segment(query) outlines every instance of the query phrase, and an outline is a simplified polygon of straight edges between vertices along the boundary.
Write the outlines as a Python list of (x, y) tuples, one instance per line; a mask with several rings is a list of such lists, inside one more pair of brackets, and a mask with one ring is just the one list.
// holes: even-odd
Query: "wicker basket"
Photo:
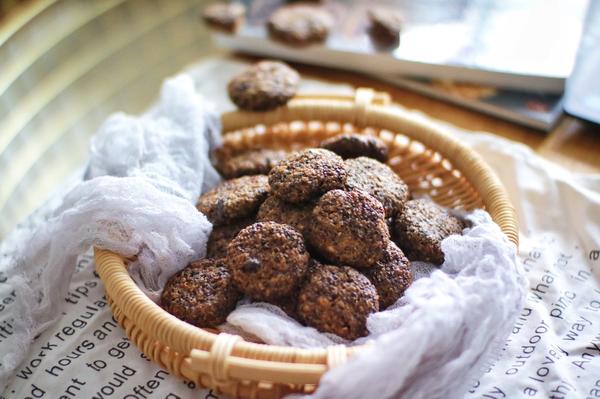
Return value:
[[(515, 213), (499, 180), (479, 156), (470, 149), (442, 131), (439, 127), (389, 104), (389, 96), (367, 89), (358, 89), (354, 97), (298, 96), (286, 106), (267, 113), (230, 112), (222, 116), (225, 148), (233, 152), (250, 148), (299, 148), (317, 145), (324, 138), (347, 131), (376, 135), (390, 146), (390, 166), (406, 181), (413, 193), (426, 193), (439, 203), (449, 207), (464, 209), (485, 208), (510, 240), (517, 245), (518, 233)], [(235, 397), (246, 398), (277, 398), (293, 392), (311, 393), (325, 372), (360, 351), (362, 347), (331, 346), (325, 349), (304, 349), (266, 345), (246, 341), (237, 336), (197, 328), (180, 320), (164, 311), (141, 292), (129, 276), (125, 262), (120, 256), (105, 250), (95, 250), (96, 268), (103, 282), (115, 316), (133, 342), (150, 358), (175, 375)]]

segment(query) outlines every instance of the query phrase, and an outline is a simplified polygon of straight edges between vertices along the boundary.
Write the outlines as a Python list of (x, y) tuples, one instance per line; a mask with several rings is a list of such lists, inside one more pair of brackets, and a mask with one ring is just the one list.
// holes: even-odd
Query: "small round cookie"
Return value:
[(373, 267), (382, 256), (387, 246), (389, 239), (389, 233), (386, 223), (384, 209), (380, 202), (365, 192), (358, 190), (347, 191), (341, 190), (332, 190), (322, 196), (317, 203), (313, 211), (313, 219), (307, 238), (311, 246), (328, 261), (338, 265), (344, 265), (362, 268)]
[(226, 181), (201, 196), (197, 205), (198, 210), (205, 214), (209, 220), (214, 225), (219, 226), (240, 219), (254, 216), (260, 205), (270, 192), (267, 175), (256, 175), (254, 176), (245, 176), (231, 180)]
[(275, 164), (286, 157), (289, 153), (282, 150), (258, 149), (244, 152), (229, 158), (223, 159), (217, 163), (216, 168), (225, 179), (230, 179), (247, 175), (253, 175), (262, 174), (267, 175)]
[(407, 202), (402, 211), (397, 216), (393, 226), (396, 243), (402, 249), (409, 259), (428, 262), (438, 265), (442, 264), (444, 260), (444, 255), (441, 248), (441, 243), (443, 239), (453, 234), (461, 234), (465, 226), (461, 220), (449, 214), (447, 210), (428, 199), (416, 199)]
[(387, 218), (391, 217), (402, 208), (409, 198), (409, 191), (408, 187), (400, 177), (388, 166), (374, 159), (366, 157), (358, 157), (360, 158), (349, 159), (344, 162), (348, 173), (347, 183), (347, 187), (351, 189), (357, 189), (365, 191), (381, 202), (384, 207)]
[(202, 11), (202, 17), (207, 25), (208, 25), (212, 28), (229, 33), (235, 33), (243, 22), (246, 10), (243, 4), (235, 2), (233, 3), (220, 2), (209, 5)]
[(283, 297), (292, 293), (299, 285), (303, 279), (308, 268), (310, 257), (305, 247), (303, 236), (290, 226), (271, 222), (260, 222), (243, 229), (229, 245), (226, 260), (228, 266), (232, 273), (235, 286), (241, 291), (253, 299), (268, 301)]
[(349, 267), (340, 267), (328, 265), (322, 265), (312, 272), (302, 287), (299, 295), (297, 311), (304, 322), (308, 325), (316, 328), (322, 332), (332, 333), (349, 340), (354, 340), (368, 334), (366, 323), (367, 318), (370, 314), (378, 311), (379, 307), (377, 291), (371, 282), (364, 276), (357, 271)]
[(271, 221), (291, 226), (304, 235), (307, 231), (312, 219), (312, 210), (314, 206), (311, 203), (295, 205), (286, 202), (271, 194), (262, 204), (259, 209), (257, 216), (257, 221)]
[(211, 259), (204, 259), (192, 263), (169, 279), (161, 295), (161, 306), (167, 311), (182, 320), (199, 327), (215, 327), (223, 323), (230, 312), (234, 309), (241, 294), (233, 286), (230, 272), (221, 260)]
[(267, 26), (270, 36), (274, 39), (290, 45), (298, 46), (302, 46), (314, 43), (319, 43), (324, 41), (333, 25), (333, 20), (330, 14), (319, 6), (304, 4), (292, 4), (280, 8), (273, 13), (269, 19)]
[(274, 109), (285, 104), (296, 94), (300, 80), (299, 74), (285, 63), (274, 61), (262, 61), (249, 67), (232, 79), (228, 85), (228, 93), (231, 100), (241, 109), (251, 111), (266, 111)]
[(228, 245), (242, 229), (254, 223), (254, 219), (251, 218), (245, 219), (220, 226), (214, 226), (207, 243), (207, 251), (206, 258), (220, 258), (226, 256)]
[(345, 187), (346, 181), (346, 172), (343, 160), (333, 152), (323, 149), (307, 149), (290, 155), (272, 168), (269, 174), (269, 183), (274, 194), (283, 200), (292, 203), (300, 203), (308, 201), (319, 195), (331, 190)]
[(376, 288), (379, 296), (380, 311), (395, 303), (403, 294), (413, 280), (410, 261), (406, 257), (402, 251), (391, 241), (390, 241), (382, 257), (373, 268), (365, 269), (361, 270)]
[(373, 158), (381, 162), (386, 162), (388, 158), (388, 147), (383, 141), (376, 137), (364, 134), (348, 133), (335, 136), (327, 139), (320, 143), (320, 147), (327, 149), (339, 155), (344, 159), (355, 158), (363, 156)]
[(374, 39), (385, 42), (398, 42), (402, 28), (404, 23), (404, 19), (402, 13), (395, 9), (378, 7), (374, 7), (368, 10), (368, 15), (370, 22), (370, 32)]

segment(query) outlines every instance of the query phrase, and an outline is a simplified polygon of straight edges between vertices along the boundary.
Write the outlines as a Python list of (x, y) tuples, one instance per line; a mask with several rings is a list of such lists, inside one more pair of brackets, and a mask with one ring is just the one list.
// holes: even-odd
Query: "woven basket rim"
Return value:
[[(257, 112), (235, 111), (224, 113), (221, 118), (224, 134), (246, 127), (304, 120), (341, 121), (350, 122), (360, 127), (374, 127), (401, 132), (421, 142), (450, 160), (453, 164), (478, 191), (488, 211), (510, 241), (518, 247), (518, 228), (516, 214), (501, 183), (495, 174), (479, 155), (445, 131), (440, 125), (427, 120), (413, 112), (389, 105), (389, 97), (385, 94), (359, 88), (354, 96), (333, 95), (298, 96), (285, 106), (269, 112)], [(127, 272), (125, 259), (109, 251), (95, 248), (96, 266), (107, 291), (120, 309), (129, 309), (127, 316), (136, 325), (153, 333), (154, 338), (179, 353), (188, 354), (200, 363), (213, 361), (211, 354), (220, 358), (218, 367), (228, 368), (227, 374), (251, 370), (253, 366), (252, 359), (263, 371), (269, 368), (265, 362), (281, 369), (281, 382), (293, 383), (316, 384), (321, 376), (340, 356), (337, 347), (309, 349), (253, 343), (239, 339), (230, 339), (227, 334), (216, 334), (188, 324), (167, 313), (141, 291)], [(352, 356), (366, 345), (347, 347), (341, 346), (345, 356)], [(221, 348), (221, 341), (226, 341), (226, 352), (215, 353), (215, 347)], [(301, 373), (304, 379), (297, 382), (293, 375)]]

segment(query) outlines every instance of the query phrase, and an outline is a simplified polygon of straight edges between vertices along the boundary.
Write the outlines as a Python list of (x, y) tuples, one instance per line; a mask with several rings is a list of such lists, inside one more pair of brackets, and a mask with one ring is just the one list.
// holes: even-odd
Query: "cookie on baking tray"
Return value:
[(397, 43), (399, 40), (401, 31), (403, 27), (404, 21), (402, 13), (398, 10), (391, 8), (373, 7), (368, 10), (368, 15), (370, 23), (369, 29), (372, 36), (375, 40), (386, 43)]
[(202, 12), (202, 17), (206, 24), (212, 28), (229, 33), (235, 33), (239, 28), (243, 22), (246, 10), (243, 4), (236, 2), (229, 3), (227, 2), (219, 2), (208, 5)]
[(270, 36), (274, 39), (291, 45), (300, 46), (323, 42), (326, 38), (333, 25), (333, 19), (329, 13), (317, 5), (303, 4), (290, 4), (282, 7), (276, 10), (270, 17), (267, 25)]

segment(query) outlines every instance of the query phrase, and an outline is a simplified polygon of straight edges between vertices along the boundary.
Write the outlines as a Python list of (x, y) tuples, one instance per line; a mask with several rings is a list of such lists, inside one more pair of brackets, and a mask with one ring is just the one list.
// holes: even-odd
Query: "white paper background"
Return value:
[[(577, 175), (542, 159), (523, 146), (490, 135), (465, 132), (446, 126), (474, 147), (496, 171), (505, 185), (517, 210), (521, 227), (520, 256), (528, 272), (530, 287), (527, 303), (515, 325), (503, 353), (470, 388), (465, 398), (600, 398), (600, 251), (600, 226), (600, 175)], [(1, 398), (186, 398), (190, 397), (215, 398), (213, 392), (193, 390), (193, 383), (186, 384), (169, 375), (147, 360), (126, 338), (123, 331), (115, 323), (103, 297), (103, 287), (94, 272), (92, 259), (88, 255), (80, 259), (65, 302), (64, 317), (54, 326), (38, 337), (32, 346), (29, 358), (19, 369)], [(201, 92), (216, 101), (223, 110), (231, 107), (224, 90), (227, 79), (242, 67), (239, 63), (212, 59), (195, 68), (192, 73)], [(0, 340), (11, 331), (11, 320), (6, 318), (14, 297), (0, 276)], [(301, 89), (306, 92), (327, 91), (352, 92), (350, 87), (307, 81)]]

